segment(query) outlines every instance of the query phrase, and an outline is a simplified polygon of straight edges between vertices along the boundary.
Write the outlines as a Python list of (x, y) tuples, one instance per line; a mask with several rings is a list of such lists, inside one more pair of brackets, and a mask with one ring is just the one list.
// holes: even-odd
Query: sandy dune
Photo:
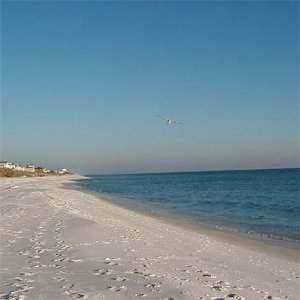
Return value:
[(80, 191), (66, 189), (61, 186), (73, 177), (0, 179), (1, 201), (0, 205), (1, 213), (1, 263), (0, 267), (1, 281), (0, 299), (63, 299), (82, 298), (99, 300), (104, 299), (252, 299), (300, 299), (299, 263), (292, 257), (284, 257), (228, 240), (220, 239), (205, 232), (195, 232), (122, 208)]

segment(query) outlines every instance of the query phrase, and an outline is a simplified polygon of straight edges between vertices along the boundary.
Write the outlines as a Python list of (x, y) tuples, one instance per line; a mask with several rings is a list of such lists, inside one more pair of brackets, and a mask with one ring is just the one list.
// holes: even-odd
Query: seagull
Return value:
[(165, 117), (158, 114), (157, 115), (157, 116), (165, 121), (167, 125), (184, 124), (183, 123), (175, 121)]

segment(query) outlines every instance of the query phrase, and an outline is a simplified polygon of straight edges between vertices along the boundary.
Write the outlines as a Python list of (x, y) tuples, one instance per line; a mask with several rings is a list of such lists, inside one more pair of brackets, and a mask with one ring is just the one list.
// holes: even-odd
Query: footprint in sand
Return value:
[(100, 275), (109, 275), (113, 273), (113, 270), (107, 269), (97, 269), (96, 271), (95, 269), (93, 275), (99, 276)]
[(245, 300), (245, 298), (236, 294), (232, 293), (231, 293), (229, 294), (228, 294), (223, 297), (213, 297), (210, 299), (215, 300), (223, 300), (232, 299), (241, 300)]
[(15, 292), (11, 292), (7, 294), (4, 294), (0, 295), (0, 299), (3, 300), (1, 299), (6, 300), (25, 300), (26, 298), (26, 296), (24, 295), (19, 295)]
[(115, 266), (119, 265), (117, 262), (107, 261), (104, 263), (111, 266)]
[(12, 286), (14, 286), (18, 291), (23, 292), (30, 291), (28, 290), (33, 289), (33, 287), (29, 286), (24, 283), (13, 283)]
[(37, 273), (25, 272), (20, 272), (20, 275), (23, 276), (32, 276), (36, 274)]
[(66, 280), (65, 278), (60, 277), (57, 277), (53, 278), (53, 279), (59, 282), (62, 282)]
[(143, 293), (139, 293), (141, 292), (137, 293), (136, 292), (135, 296), (140, 297), (146, 297), (147, 295)]
[(123, 291), (127, 290), (127, 287), (125, 286), (109, 286), (106, 288), (110, 291), (115, 292)]
[(58, 262), (62, 262), (67, 260), (67, 258), (65, 258), (61, 257), (61, 258), (54, 259), (51, 261)]
[(204, 272), (202, 276), (202, 277), (206, 277), (215, 278), (217, 277), (205, 271)]
[(69, 262), (75, 262), (76, 263), (85, 261), (82, 259), (69, 259)]
[(85, 298), (85, 295), (84, 294), (76, 293), (71, 293), (70, 296), (74, 298)]
[(25, 250), (18, 253), (18, 255), (20, 255), (29, 256), (30, 254), (31, 253), (27, 250)]
[(150, 288), (150, 292), (158, 292), (161, 290), (159, 289), (161, 286), (161, 282), (155, 282), (153, 283), (149, 283), (144, 285), (145, 287)]
[(278, 300), (283, 300), (279, 297), (274, 297), (270, 295), (268, 295), (263, 298), (267, 299)]
[(30, 279), (20, 277), (17, 277), (14, 279), (20, 282), (31, 283), (36, 281), (32, 279)]
[(145, 285), (145, 287), (150, 287), (154, 288), (159, 287), (161, 286), (161, 282), (153, 282), (155, 283), (150, 283)]
[(244, 300), (244, 297), (238, 295), (233, 293), (231, 293), (224, 296), (227, 298), (240, 300)]
[[(63, 255), (64, 254), (56, 253), (53, 255), (57, 257), (62, 257)], [(59, 251), (58, 250), (58, 252), (59, 252)]]
[(76, 284), (68, 284), (64, 286), (62, 286), (63, 290), (63, 293), (72, 297), (73, 298), (85, 298), (86, 296), (86, 295), (79, 293), (75, 292), (72, 290), (75, 285)]
[(115, 261), (119, 261), (122, 259), (118, 258), (105, 258), (104, 261), (104, 263), (108, 265), (114, 266), (121, 265)]
[(63, 292), (65, 293), (65, 294), (70, 296), (74, 298), (83, 298), (86, 296), (83, 294), (79, 294), (81, 293), (72, 292), (67, 290)]
[(142, 274), (142, 271), (141, 271), (137, 269), (133, 269), (133, 270), (126, 271), (125, 273), (134, 274)]
[(119, 282), (123, 282), (128, 280), (130, 280), (124, 277), (114, 277), (111, 279)]
[(108, 257), (103, 260), (105, 261), (119, 261), (122, 259), (120, 258), (108, 258)]
[(55, 264), (54, 267), (58, 269), (66, 268), (65, 267), (65, 266), (57, 264)]

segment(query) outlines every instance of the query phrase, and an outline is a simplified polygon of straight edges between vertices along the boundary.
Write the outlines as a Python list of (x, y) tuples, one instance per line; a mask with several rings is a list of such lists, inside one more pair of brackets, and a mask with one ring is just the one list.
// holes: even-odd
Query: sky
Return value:
[[(64, 167), (83, 174), (163, 172), (271, 168), (299, 167), (299, 1), (219, 1), (167, 2), (31, 1), (1, 1), (1, 160), (39, 165), (50, 168)], [(155, 114), (160, 114), (184, 123), (176, 126), (168, 126)]]

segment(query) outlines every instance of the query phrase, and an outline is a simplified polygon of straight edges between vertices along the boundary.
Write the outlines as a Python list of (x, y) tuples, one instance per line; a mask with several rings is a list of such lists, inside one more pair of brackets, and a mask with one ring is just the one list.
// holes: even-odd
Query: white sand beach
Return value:
[(1, 238), (1, 263), (0, 267), (1, 281), (0, 299), (53, 299), (57, 300), (64, 299), (81, 298), (97, 300), (108, 299), (234, 299), (255, 299), (292, 300), (300, 299), (300, 266), (296, 250), (286, 251), (277, 247), (268, 246), (264, 247), (262, 243), (250, 241), (244, 243), (239, 239), (229, 239), (213, 234), (207, 230), (197, 231), (117, 206), (94, 195), (75, 190), (65, 189), (64, 184), (77, 177), (73, 176), (56, 177), (0, 179), (1, 197), (1, 222), (0, 226)]

